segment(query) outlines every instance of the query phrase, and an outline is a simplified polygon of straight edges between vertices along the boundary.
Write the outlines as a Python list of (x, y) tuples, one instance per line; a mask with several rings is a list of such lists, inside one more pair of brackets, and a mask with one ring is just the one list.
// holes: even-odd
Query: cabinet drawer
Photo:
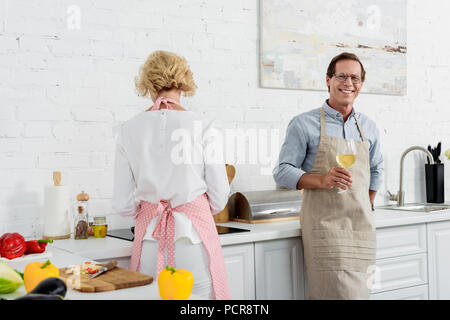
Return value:
[(227, 279), (229, 284), (231, 296), (233, 300), (255, 300), (255, 295), (254, 250), (254, 246), (252, 242), (247, 244), (233, 245), (222, 247), (227, 275)]
[(376, 272), (371, 274), (371, 278), (375, 284), (372, 290), (372, 293), (384, 292), (385, 291), (397, 289), (426, 284), (428, 283), (427, 262), (427, 257), (426, 252), (422, 254), (418, 254), (393, 258), (381, 259), (376, 261)]
[(428, 247), (429, 279), (429, 298), (433, 300), (437, 299), (440, 300), (446, 300), (450, 299), (450, 253), (449, 255), (450, 247), (450, 221), (445, 221), (441, 222), (427, 223)]
[(401, 289), (390, 291), (383, 292), (371, 295), (370, 299), (373, 300), (428, 300), (428, 285), (420, 285), (422, 286), (417, 286)]
[(398, 227), (382, 228), (376, 230), (377, 248), (376, 258), (380, 259), (413, 254), (422, 253), (427, 251), (426, 238), (426, 224), (419, 224), (417, 225), (411, 225)]
[(300, 238), (294, 238), (255, 242), (255, 262), (256, 300), (262, 300), (268, 299), (273, 300), (304, 300), (303, 255)]

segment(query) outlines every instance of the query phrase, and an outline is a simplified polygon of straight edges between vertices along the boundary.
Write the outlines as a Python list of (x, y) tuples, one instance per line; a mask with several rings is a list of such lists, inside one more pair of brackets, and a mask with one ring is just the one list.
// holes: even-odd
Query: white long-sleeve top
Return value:
[[(228, 200), (230, 189), (222, 154), (221, 135), (211, 122), (195, 112), (164, 109), (163, 110), (143, 112), (113, 129), (116, 142), (116, 150), (114, 170), (114, 181), (112, 201), (112, 208), (115, 213), (136, 218), (141, 200), (153, 203), (158, 203), (162, 200), (167, 200), (172, 208), (192, 201), (198, 196), (206, 192), (209, 200), (211, 210), (214, 215), (223, 210)], [(173, 212), (175, 223), (175, 241), (182, 237), (187, 237), (194, 243), (200, 243), (201, 240), (188, 217), (183, 212)], [(152, 219), (147, 229), (144, 239), (153, 240), (152, 233), (160, 218)]]

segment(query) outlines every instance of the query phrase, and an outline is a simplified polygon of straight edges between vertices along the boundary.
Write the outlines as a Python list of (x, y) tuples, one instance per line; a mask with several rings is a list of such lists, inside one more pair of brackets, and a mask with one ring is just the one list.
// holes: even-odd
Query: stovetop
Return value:
[[(125, 240), (132, 241), (134, 240), (134, 227), (124, 229), (108, 230), (107, 235), (108, 236)], [(216, 224), (216, 228), (217, 230), (219, 235), (232, 233), (249, 232), (250, 230), (231, 227), (221, 226), (217, 226)]]
[(108, 230), (107, 232), (107, 236), (125, 240), (132, 241), (134, 240), (134, 227), (125, 229)]
[(232, 233), (249, 232), (250, 232), (250, 230), (238, 228), (224, 226), (220, 226), (216, 225), (216, 229), (217, 229), (219, 235)]

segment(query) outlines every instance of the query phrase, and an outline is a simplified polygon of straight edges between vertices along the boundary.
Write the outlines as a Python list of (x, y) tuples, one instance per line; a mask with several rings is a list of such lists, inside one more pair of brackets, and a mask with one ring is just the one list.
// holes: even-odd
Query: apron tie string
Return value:
[(161, 217), (154, 230), (152, 234), (154, 239), (158, 240), (158, 246), (157, 269), (157, 276), (161, 272), (164, 267), (164, 254), (167, 247), (167, 264), (175, 268), (174, 240), (175, 229), (173, 212), (171, 207), (169, 203), (165, 200), (161, 200), (158, 206), (158, 210)]
[(152, 203), (144, 201), (140, 201), (140, 208), (136, 219), (135, 236), (133, 243), (132, 255), (130, 263), (130, 269), (134, 271), (139, 270), (143, 239), (150, 221), (158, 216), (160, 218), (151, 236), (158, 240), (158, 247), (157, 268), (156, 279), (163, 268), (165, 250), (167, 247), (167, 257), (168, 263), (175, 267), (175, 243), (174, 245), (175, 224), (173, 212), (183, 212), (191, 221), (193, 226), (198, 233), (201, 239), (209, 261), (209, 269), (213, 286), (213, 295), (214, 299), (231, 299), (227, 278), (227, 274), (220, 241), (211, 212), (207, 195), (204, 193), (191, 202), (172, 208), (167, 200), (162, 200), (158, 203)]
[(165, 105), (166, 108), (172, 110), (173, 110), (173, 108), (169, 103), (175, 104), (179, 104), (178, 102), (172, 99), (166, 99), (165, 97), (159, 96), (161, 97), (157, 98), (150, 110), (160, 110), (161, 108), (161, 104)]

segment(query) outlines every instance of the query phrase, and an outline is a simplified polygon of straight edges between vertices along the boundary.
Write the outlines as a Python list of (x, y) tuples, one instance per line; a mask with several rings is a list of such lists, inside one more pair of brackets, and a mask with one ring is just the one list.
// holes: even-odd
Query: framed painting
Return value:
[(327, 90), (325, 79), (327, 67), (333, 57), (344, 51), (356, 54), (362, 62), (366, 71), (366, 79), (361, 92), (376, 94), (399, 95), (406, 95), (407, 85), (407, 37), (406, 28), (407, 6), (406, 0), (260, 0), (260, 85), (264, 88), (276, 88), (310, 90)]

